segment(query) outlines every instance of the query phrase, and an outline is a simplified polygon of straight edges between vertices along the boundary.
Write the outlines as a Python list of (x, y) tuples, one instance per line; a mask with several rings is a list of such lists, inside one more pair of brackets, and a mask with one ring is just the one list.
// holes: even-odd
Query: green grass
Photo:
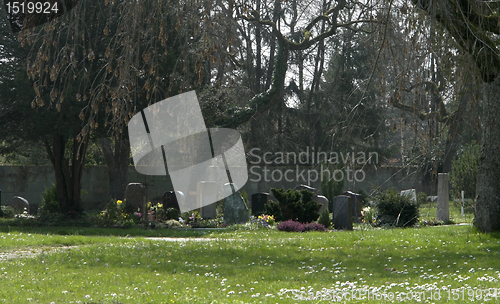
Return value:
[[(395, 295), (406, 291), (424, 292), (427, 300), (434, 292), (433, 302), (451, 302), (454, 295), (460, 297), (462, 303), (469, 302), (470, 293), (489, 288), (498, 288), (500, 262), (497, 257), (500, 250), (500, 236), (496, 234), (479, 234), (469, 226), (440, 226), (408, 229), (376, 229), (321, 233), (286, 233), (273, 230), (250, 230), (236, 229), (231, 231), (207, 233), (205, 237), (218, 237), (210, 240), (177, 242), (140, 238), (125, 238), (116, 236), (52, 235), (20, 232), (0, 233), (0, 245), (3, 251), (51, 248), (29, 258), (14, 258), (0, 261), (0, 302), (13, 303), (251, 303), (293, 303), (302, 302), (299, 297), (323, 292), (325, 301), (335, 292), (343, 291), (350, 295), (370, 291), (372, 296)], [(74, 245), (55, 252), (52, 246)], [(358, 303), (380, 303), (376, 298), (370, 301), (362, 300)], [(320, 298), (308, 302), (318, 304)], [(441, 300), (434, 300), (439, 292)]]
[(85, 227), (38, 227), (16, 226), (0, 226), (0, 232), (14, 232), (39, 234), (62, 235), (100, 236), (132, 236), (136, 237), (140, 236), (145, 237), (198, 237), (207, 235), (209, 230), (206, 231), (202, 230), (180, 229), (154, 229), (132, 228), (128, 228), (124, 229), (120, 228), (107, 228)]
[[(474, 219), (474, 214), (469, 212), (464, 212), (464, 216), (461, 215), (461, 208), (459, 203), (455, 203), (452, 201), (449, 202), (449, 207), (450, 221), (457, 223), (472, 223), (473, 217)], [(419, 210), (421, 219), (430, 220), (436, 218), (437, 206), (437, 201), (432, 203), (427, 203), (420, 206)]]

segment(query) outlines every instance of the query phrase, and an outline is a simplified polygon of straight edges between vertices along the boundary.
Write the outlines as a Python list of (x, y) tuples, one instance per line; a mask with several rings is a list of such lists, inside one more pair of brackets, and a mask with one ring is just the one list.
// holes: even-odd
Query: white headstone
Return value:
[(414, 202), (415, 204), (417, 201), (416, 190), (414, 189), (409, 189), (407, 190), (402, 190), (400, 194), (402, 196), (404, 196), (405, 195), (410, 197), (410, 200)]
[(321, 203), (321, 207), (318, 212), (320, 215), (324, 210), (328, 210), (329, 204), (329, 200), (324, 196), (318, 195), (316, 199), (316, 200), (320, 205)]

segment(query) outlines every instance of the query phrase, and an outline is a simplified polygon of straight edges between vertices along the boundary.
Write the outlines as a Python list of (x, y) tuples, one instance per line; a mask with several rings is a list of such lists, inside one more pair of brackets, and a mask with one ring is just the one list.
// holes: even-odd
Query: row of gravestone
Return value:
[[(224, 223), (228, 225), (238, 223), (247, 222), (249, 218), (249, 211), (239, 191), (235, 191), (231, 184), (225, 184), (225, 190), (232, 194), (224, 198)], [(144, 185), (139, 183), (132, 183), (127, 186), (125, 196), (127, 203), (141, 211), (142, 215), (146, 213), (146, 189)], [(166, 191), (162, 197), (162, 203), (165, 209), (173, 208), (181, 211), (180, 205), (184, 204), (185, 195), (179, 191)], [(200, 208), (200, 216), (203, 218), (216, 218), (216, 204), (208, 204)]]
[[(308, 190), (313, 192), (313, 200), (319, 203), (321, 206), (319, 213), (326, 209), (333, 213), (334, 229), (353, 230), (353, 218), (358, 221), (361, 217), (362, 195), (347, 191), (338, 196), (334, 197), (331, 205), (327, 198), (317, 194), (317, 189), (303, 185), (298, 185), (294, 190)], [(233, 194), (225, 198), (224, 209), (224, 223), (229, 224), (244, 222), (248, 221), (248, 209), (239, 192), (231, 191)], [(445, 222), (449, 222), (448, 183), (448, 174), (444, 173), (438, 174), (438, 196), (437, 219)], [(143, 184), (134, 183), (128, 185), (126, 192), (126, 198), (131, 205), (145, 212), (146, 194), (146, 190)], [(269, 193), (256, 193), (251, 196), (252, 210), (252, 214), (256, 216), (264, 214), (266, 205), (269, 198)], [(178, 197), (183, 204), (184, 194), (178, 191), (167, 191), (162, 197), (162, 202), (165, 209), (174, 208), (180, 211)], [(216, 218), (216, 204), (210, 204), (200, 208), (200, 216), (204, 218)], [(416, 202), (416, 189), (402, 190), (400, 195), (408, 195), (411, 199)], [(230, 184), (225, 184), (226, 188), (230, 187), (232, 188)]]
[[(323, 196), (317, 195), (317, 189), (303, 185), (298, 185), (294, 190), (300, 190), (305, 189), (314, 193), (313, 198), (315, 201), (321, 204), (320, 213), (326, 209), (333, 211), (334, 225), (335, 229), (352, 229), (352, 218), (359, 219), (361, 216), (362, 200), (361, 195), (348, 191), (334, 198), (332, 204), (329, 204), (328, 199)], [(226, 224), (231, 224), (248, 221), (248, 209), (239, 192), (227, 190), (233, 193), (233, 194), (225, 198), (224, 211), (225, 216), (224, 220)], [(448, 180), (448, 173), (438, 173), (438, 189), (437, 220), (441, 220), (445, 223), (449, 221)], [(138, 209), (141, 213), (146, 214), (146, 189), (144, 185), (139, 183), (132, 183), (127, 186), (125, 197), (132, 206)], [(252, 214), (256, 216), (265, 213), (265, 205), (268, 201), (269, 193), (256, 193), (251, 196), (252, 206)], [(16, 195), (7, 205), (13, 207), (16, 213), (21, 213), (25, 211), (30, 212), (30, 205), (27, 200)], [(162, 202), (165, 209), (170, 208), (180, 209), (175, 191), (167, 191), (162, 197)], [(216, 204), (209, 204), (200, 209), (202, 218), (216, 218)], [(416, 201), (416, 193), (415, 189), (401, 191), (401, 195), (409, 195), (411, 199)], [(176, 193), (183, 204), (184, 194), (178, 191)], [(228, 183), (225, 188), (232, 187)]]
[[(317, 189), (303, 185), (298, 185), (294, 190), (308, 190), (313, 192), (313, 200), (321, 205), (319, 211), (320, 215), (324, 210), (329, 210), (333, 215), (334, 229), (353, 230), (353, 218), (359, 220), (361, 216), (362, 202), (362, 195), (347, 191), (338, 196), (333, 198), (332, 205), (326, 197), (317, 194)], [(257, 193), (252, 195), (252, 215), (262, 215), (265, 211), (265, 205), (267, 204), (269, 197), (269, 193)]]
[[(321, 206), (319, 213), (328, 210), (333, 213), (334, 225), (335, 229), (341, 229), (348, 230), (352, 229), (352, 218), (359, 219), (361, 215), (361, 195), (348, 191), (334, 198), (332, 204), (329, 204), (329, 200), (325, 197), (317, 194), (317, 189), (303, 185), (298, 185), (294, 190), (308, 190), (313, 192), (313, 200), (319, 203)], [(229, 224), (239, 223), (248, 221), (249, 215), (248, 209), (243, 199), (238, 191), (231, 191), (230, 184), (226, 184), (227, 190), (233, 193), (224, 199), (224, 223)], [(139, 183), (132, 183), (127, 186), (125, 197), (127, 201), (132, 207), (136, 208), (144, 214), (146, 202), (146, 189), (144, 185)], [(180, 211), (179, 203), (183, 204), (184, 194), (178, 191), (166, 191), (162, 197), (162, 203), (165, 209), (174, 208)], [(269, 193), (256, 193), (251, 196), (252, 208), (252, 213), (255, 217), (264, 213), (269, 197)], [(208, 204), (200, 208), (200, 216), (203, 218), (216, 218), (216, 204)], [(179, 197), (181, 202), (177, 201)]]

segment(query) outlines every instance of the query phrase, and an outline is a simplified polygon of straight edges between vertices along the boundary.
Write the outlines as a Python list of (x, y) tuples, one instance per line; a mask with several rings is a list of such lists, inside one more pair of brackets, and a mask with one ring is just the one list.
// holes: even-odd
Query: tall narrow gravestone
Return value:
[(225, 189), (226, 196), (224, 200), (224, 224), (231, 225), (231, 224), (242, 223), (247, 222), (249, 218), (248, 209), (239, 191), (234, 191), (234, 185), (233, 187), (228, 183), (224, 185)]
[(437, 212), (436, 219), (445, 223), (449, 223), (449, 202), (448, 179), (448, 173), (438, 173), (438, 193), (437, 208)]
[(176, 209), (180, 211), (179, 203), (178, 203), (176, 195), (174, 191), (168, 191), (163, 194), (162, 199), (163, 208), (166, 210), (167, 209), (172, 208)]
[(334, 228), (338, 230), (342, 229), (345, 230), (353, 230), (352, 220), (352, 216), (350, 202), (350, 196), (341, 195), (333, 198), (334, 212)]
[(342, 195), (349, 196), (351, 199), (351, 203), (350, 201), (351, 207), (351, 213), (355, 220), (357, 221), (361, 219), (362, 201), (362, 195), (360, 194), (354, 193), (350, 191), (345, 191), (345, 192), (340, 195)]
[(145, 214), (146, 210), (145, 211), (146, 205), (146, 190), (144, 185), (140, 183), (129, 183), (127, 186), (125, 193), (125, 197), (128, 205), (132, 206), (134, 211), (140, 211), (141, 214)]
[(265, 213), (265, 204), (267, 204), (269, 195), (268, 193), (256, 193), (251, 195), (251, 203), (252, 203), (251, 207), (252, 211), (252, 215), (257, 216), (261, 215)]
[[(212, 219), (216, 218), (216, 209), (217, 205), (216, 203), (217, 199), (218, 183), (213, 181), (200, 181), (197, 186), (198, 198), (198, 202), (199, 206), (203, 206), (200, 209), (200, 217), (208, 219)], [(213, 201), (215, 203), (209, 203)]]

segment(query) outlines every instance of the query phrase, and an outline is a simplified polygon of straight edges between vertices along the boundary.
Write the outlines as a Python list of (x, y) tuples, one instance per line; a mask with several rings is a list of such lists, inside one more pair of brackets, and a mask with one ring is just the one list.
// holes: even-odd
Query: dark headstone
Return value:
[(216, 203), (218, 191), (218, 183), (213, 181), (200, 181), (198, 184), (198, 203), (200, 207), (200, 217), (207, 219), (212, 219), (216, 218), (216, 209), (217, 205)]
[(252, 194), (251, 198), (252, 206), (251, 205), (252, 211), (252, 215), (257, 216), (261, 215), (265, 213), (265, 205), (268, 203), (269, 193), (254, 193), (256, 194)]
[(224, 203), (224, 224), (231, 225), (231, 224), (242, 223), (247, 222), (249, 218), (249, 212), (244, 200), (241, 195), (239, 191), (233, 192), (229, 184), (226, 184), (225, 187), (226, 194), (232, 193), (226, 197), (225, 196)]
[(204, 206), (200, 208), (200, 216), (205, 219), (215, 219), (217, 216), (217, 202), (215, 202)]
[(361, 219), (362, 203), (362, 195), (360, 194), (354, 193), (350, 191), (346, 191), (340, 195), (350, 196), (351, 200), (351, 213), (353, 217), (357, 220)]
[(352, 220), (352, 216), (350, 202), (350, 196), (341, 195), (333, 198), (334, 212), (334, 228), (338, 230), (342, 229), (343, 230), (353, 230)]
[(300, 184), (302, 185), (297, 185), (294, 190), (299, 190), (297, 191), (303, 190), (307, 190), (311, 192), (313, 192), (314, 195), (317, 195), (317, 189), (306, 185), (304, 185)]
[(146, 210), (145, 211), (146, 205), (146, 189), (144, 185), (140, 183), (129, 183), (127, 186), (125, 193), (125, 198), (130, 206), (132, 206), (134, 211), (139, 211), (144, 214)]
[(163, 208), (166, 210), (170, 208), (172, 208), (176, 209), (180, 211), (180, 209), (178, 201), (176, 195), (174, 191), (168, 191), (163, 194), (162, 199)]
[(24, 198), (18, 196), (14, 196), (11, 201), (8, 205), (9, 206), (10, 206), (14, 209), (15, 213), (19, 214), (24, 212), (25, 210), (29, 213), (30, 211), (29, 206), (29, 202)]

